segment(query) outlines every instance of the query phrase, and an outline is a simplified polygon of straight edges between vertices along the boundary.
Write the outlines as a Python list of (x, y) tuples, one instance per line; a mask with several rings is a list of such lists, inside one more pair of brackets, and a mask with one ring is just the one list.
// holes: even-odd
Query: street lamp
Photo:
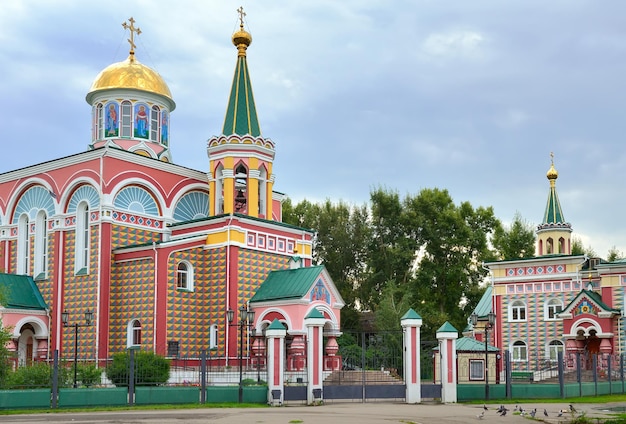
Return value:
[[(485, 399), (489, 401), (489, 381), (488, 372), (489, 368), (488, 363), (488, 349), (489, 333), (489, 329), (493, 328), (495, 324), (496, 314), (492, 311), (490, 311), (487, 316), (488, 320), (484, 326), (485, 355)], [(478, 324), (478, 316), (474, 311), (470, 317), (471, 322), (474, 327)]]
[(75, 340), (74, 349), (74, 370), (73, 387), (77, 389), (77, 358), (78, 350), (78, 328), (91, 326), (93, 317), (93, 312), (87, 310), (84, 315), (85, 317), (85, 324), (73, 323), (75, 324), (69, 324), (69, 317), (70, 313), (66, 310), (64, 310), (61, 317), (62, 321), (64, 327), (74, 327), (74, 342)]
[(239, 309), (239, 320), (237, 323), (233, 323), (235, 316), (235, 311), (231, 309), (227, 309), (227, 318), (229, 325), (235, 326), (239, 326), (239, 380), (238, 399), (239, 403), (243, 403), (243, 367), (242, 369), (243, 362), (244, 328), (247, 328), (253, 325), (255, 312), (247, 310), (247, 308), (242, 305)]

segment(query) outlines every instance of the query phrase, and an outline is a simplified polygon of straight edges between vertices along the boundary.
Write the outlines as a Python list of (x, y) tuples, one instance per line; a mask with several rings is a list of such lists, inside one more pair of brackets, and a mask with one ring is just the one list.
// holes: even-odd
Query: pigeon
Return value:
[(536, 408), (532, 410), (529, 415), (534, 419), (537, 411)]
[(483, 419), (485, 413), (484, 409), (480, 414), (477, 415), (477, 418), (481, 420)]
[(543, 413), (545, 417), (548, 417), (549, 416), (547, 411), (548, 410), (544, 409)]
[(574, 413), (578, 412), (577, 411), (573, 405), (571, 404), (569, 405), (570, 411), (570, 412)]
[(561, 417), (563, 416), (563, 412), (561, 409), (558, 413), (557, 417)]
[(500, 416), (506, 416), (506, 414), (508, 410), (509, 409), (507, 409), (503, 407), (502, 408), (502, 409), (500, 413)]
[(485, 405), (487, 404), (484, 404), (483, 409), (485, 411), (489, 410), (487, 409), (489, 408)]

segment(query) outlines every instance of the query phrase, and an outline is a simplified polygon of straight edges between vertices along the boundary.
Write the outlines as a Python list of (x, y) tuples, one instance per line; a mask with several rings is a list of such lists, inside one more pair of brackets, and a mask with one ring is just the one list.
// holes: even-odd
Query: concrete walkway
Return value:
[[(505, 405), (509, 410), (506, 416), (500, 416), (496, 411), (497, 405), (488, 405), (488, 409), (482, 416), (483, 405), (449, 404), (425, 404), (409, 405), (401, 403), (334, 403), (316, 407), (302, 406), (288, 406), (276, 408), (219, 408), (167, 410), (121, 411), (82, 413), (65, 413), (0, 416), (0, 422), (28, 424), (41, 423), (71, 423), (75, 424), (90, 423), (153, 423), (157, 424), (206, 423), (250, 424), (259, 423), (293, 424), (297, 423), (308, 424), (378, 424), (383, 423), (424, 424), (481, 422), (500, 423), (529, 423), (529, 417), (514, 413), (515, 405)], [(536, 404), (519, 404), (526, 412), (537, 408), (536, 421), (550, 423), (568, 423), (573, 416), (566, 412), (561, 418), (557, 417), (559, 409), (569, 409), (569, 403), (564, 403)], [(588, 418), (608, 418), (612, 415), (607, 409), (613, 407), (626, 407), (626, 403), (614, 404), (575, 404), (578, 413), (584, 412)], [(547, 419), (543, 413), (544, 407), (548, 413)]]

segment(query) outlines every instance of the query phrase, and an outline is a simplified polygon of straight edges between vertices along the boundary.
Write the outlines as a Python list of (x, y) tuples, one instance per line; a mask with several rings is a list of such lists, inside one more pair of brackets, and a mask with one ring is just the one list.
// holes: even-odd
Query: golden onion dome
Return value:
[(232, 36), (232, 40), (233, 44), (237, 47), (240, 45), (244, 45), (247, 47), (246, 48), (251, 44), (252, 40), (251, 34), (244, 30), (242, 25), (239, 31), (235, 32)]
[(152, 69), (136, 60), (132, 51), (128, 58), (124, 61), (112, 64), (101, 71), (94, 81), (86, 97), (87, 103), (92, 104), (92, 99), (95, 94), (103, 90), (120, 89), (129, 89), (142, 91), (157, 94), (166, 97), (169, 101), (170, 111), (174, 110), (175, 104), (168, 86), (160, 75)]
[(554, 164), (551, 164), (551, 166), (546, 175), (548, 180), (556, 180), (558, 177), (558, 173), (556, 169), (554, 168)]

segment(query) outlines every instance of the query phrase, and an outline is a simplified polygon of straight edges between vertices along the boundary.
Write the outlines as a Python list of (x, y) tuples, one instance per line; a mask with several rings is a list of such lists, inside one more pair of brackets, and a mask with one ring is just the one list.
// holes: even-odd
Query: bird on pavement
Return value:
[(577, 411), (573, 405), (571, 404), (569, 405), (570, 411), (570, 412), (574, 413), (578, 412)]
[(483, 409), (485, 411), (489, 410), (487, 409), (489, 408), (485, 405), (487, 404), (484, 404)]
[(481, 410), (481, 413), (477, 415), (477, 418), (482, 420), (484, 416), (485, 412), (484, 409), (482, 412)]
[(534, 420), (537, 411), (536, 407), (535, 409), (532, 410), (529, 414)]
[(543, 413), (545, 417), (548, 417), (549, 416), (547, 411), (548, 410), (544, 409)]

